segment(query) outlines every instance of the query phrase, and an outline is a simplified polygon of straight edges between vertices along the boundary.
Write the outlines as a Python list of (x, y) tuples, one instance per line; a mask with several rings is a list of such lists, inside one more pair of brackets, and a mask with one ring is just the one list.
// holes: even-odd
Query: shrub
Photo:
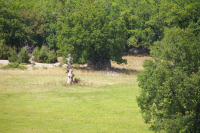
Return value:
[(10, 54), (9, 52), (10, 56), (8, 58), (9, 62), (17, 62), (18, 59), (17, 54), (15, 46), (14, 48), (10, 48)]
[(13, 64), (13, 62), (9, 64), (0, 68), (5, 69), (15, 69), (16, 68), (24, 70), (25, 69), (29, 69), (27, 67), (23, 66), (22, 66), (18, 63), (14, 62)]
[(63, 56), (61, 61), (62, 61), (63, 64), (68, 64), (68, 62), (66, 58), (68, 57), (64, 56)]
[(53, 63), (57, 62), (57, 58), (56, 54), (54, 50), (50, 50), (52, 51), (49, 51), (48, 56), (48, 58), (46, 62), (49, 63)]
[(0, 43), (0, 59), (4, 59), (7, 60), (10, 55), (10, 50), (9, 52), (10, 48), (10, 47), (5, 44), (5, 40), (1, 40)]
[(37, 47), (36, 48), (33, 53), (34, 58), (33, 59), (34, 61), (42, 63), (53, 63), (57, 62), (57, 58), (56, 54), (54, 50), (47, 52), (45, 48), (44, 47), (40, 49)]
[(29, 58), (28, 53), (25, 49), (24, 47), (23, 50), (22, 48), (19, 54), (19, 63), (29, 63), (30, 56)]
[(40, 49), (37, 47), (36, 47), (33, 53), (34, 58), (33, 59), (34, 61), (39, 62)]
[(30, 56), (29, 58), (28, 53), (24, 48), (22, 49), (21, 50), (18, 56), (17, 55), (17, 54), (15, 46), (14, 48), (10, 48), (10, 57), (9, 55), (8, 59), (10, 62), (25, 63), (29, 63), (29, 62)]
[(45, 50), (45, 48), (41, 48), (43, 49), (40, 49), (39, 58), (39, 62), (42, 63), (46, 63), (48, 58), (48, 54)]

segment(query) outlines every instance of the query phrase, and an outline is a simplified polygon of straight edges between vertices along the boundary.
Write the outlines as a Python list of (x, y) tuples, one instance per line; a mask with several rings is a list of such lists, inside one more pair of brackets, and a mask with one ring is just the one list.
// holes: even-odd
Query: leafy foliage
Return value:
[(54, 50), (52, 50), (48, 52), (46, 51), (44, 47), (40, 49), (37, 47), (36, 48), (34, 51), (33, 56), (34, 56), (33, 60), (37, 62), (44, 63), (53, 63), (57, 62), (57, 58), (56, 54)]
[(57, 58), (56, 54), (54, 50), (50, 50), (52, 51), (49, 51), (48, 56), (48, 58), (46, 62), (49, 63), (53, 63), (57, 62)]
[(18, 62), (18, 56), (16, 50), (15, 46), (14, 48), (10, 48), (9, 52), (10, 50), (10, 54), (8, 58), (9, 62)]
[(33, 55), (34, 56), (33, 60), (37, 62), (44, 63), (45, 63), (48, 58), (47, 51), (46, 53), (45, 48), (40, 49), (37, 47), (34, 52)]
[(0, 3), (1, 4), (0, 7), (0, 38), (5, 40), (5, 44), (14, 47), (20, 47), (23, 43), (23, 39), (25, 36), (25, 29), (21, 23), (22, 20), (16, 11), (10, 8), (10, 7), (6, 2), (1, 0)]
[(36, 47), (33, 52), (33, 56), (34, 56), (33, 60), (39, 62), (39, 57), (40, 51), (39, 47)]
[(9, 46), (5, 44), (5, 40), (0, 40), (1, 41), (0, 44), (0, 59), (8, 59), (8, 58), (10, 55), (10, 50), (9, 52), (10, 47)]
[(190, 29), (183, 30), (179, 28), (174, 28), (170, 29), (166, 29), (165, 36), (161, 41), (154, 43), (156, 44), (152, 48), (151, 54), (152, 54), (154, 60), (147, 60), (144, 64), (145, 70), (139, 74), (138, 78), (139, 82), (139, 86), (143, 89), (140, 95), (137, 99), (138, 103), (142, 110), (143, 115), (146, 123), (151, 123), (151, 130), (158, 131), (164, 130), (167, 132), (199, 132), (200, 130), (199, 126), (200, 122), (200, 112), (199, 108), (200, 104), (200, 79), (199, 81), (200, 75), (199, 68), (200, 64), (200, 60), (199, 56), (200, 52), (199, 43), (199, 37), (194, 35), (192, 30)]
[[(99, 55), (96, 53), (104, 50), (108, 51), (116, 45), (122, 49), (121, 51), (114, 51), (121, 54), (125, 46), (127, 51), (134, 46), (139, 47), (137, 46), (149, 47), (153, 45), (155, 41), (161, 40), (164, 36), (164, 29), (166, 28), (179, 27), (183, 29), (190, 27), (196, 29), (196, 34), (200, 32), (199, 28), (200, 6), (199, 0), (186, 0), (182, 1), (178, 0), (159, 0), (161, 1), (153, 0), (94, 0), (86, 0), (82, 1), (78, 0), (51, 0), (47, 1), (33, 0), (24, 3), (20, 0), (12, 0), (8, 1), (0, 0), (1, 5), (0, 12), (0, 28), (1, 32), (0, 38), (5, 40), (5, 44), (15, 46), (17, 49), (27, 44), (41, 47), (43, 45), (47, 45), (50, 49), (59, 50), (57, 53), (66, 57), (67, 53), (74, 52), (74, 61), (81, 63), (86, 62), (90, 57), (95, 60), (94, 58), (101, 59), (106, 58), (114, 60), (118, 62), (125, 62), (118, 58), (120, 57), (114, 57), (118, 54), (111, 53), (103, 55)], [(92, 55), (96, 55), (98, 57), (93, 57), (88, 54), (88, 47), (94, 50)], [(102, 43), (107, 43), (107, 48), (97, 49), (103, 46), (99, 41), (103, 39)], [(114, 28), (116, 32), (112, 32), (110, 28)], [(92, 46), (96, 43), (101, 46)], [(119, 46), (119, 40), (122, 46)], [(122, 33), (118, 33), (120, 29)], [(114, 27), (110, 25), (116, 25)]]
[(22, 63), (29, 63), (29, 60), (30, 58), (27, 51), (26, 52), (25, 48), (22, 48), (17, 56), (16, 48), (14, 47), (15, 48), (10, 48), (9, 52), (10, 50), (10, 54), (8, 58), (9, 62)]
[(37, 46), (41, 46), (43, 43), (43, 36), (45, 28), (44, 19), (40, 16), (41, 15), (37, 13), (32, 10), (24, 10), (19, 13), (19, 15), (22, 20), (22, 22), (25, 28), (26, 32), (25, 34), (27, 35), (25, 41), (28, 41), (25, 43), (31, 44)]
[(13, 62), (15, 63), (11, 63), (5, 66), (2, 66), (1, 69), (23, 69), (21, 70), (29, 69), (27, 67), (23, 66), (22, 67), (19, 63)]
[(73, 12), (65, 17), (58, 24), (58, 41), (57, 45), (59, 49), (57, 52), (60, 55), (65, 56), (71, 53), (73, 58), (73, 61), (79, 63), (84, 63), (88, 60), (95, 62), (100, 62), (104, 60), (113, 60), (119, 63), (126, 62), (122, 58), (125, 40), (124, 34), (125, 32), (123, 20), (111, 21), (109, 17), (107, 17), (107, 13), (103, 10), (96, 4), (92, 4), (90, 5), (85, 5), (75, 13)]
[(20, 52), (19, 53), (19, 58), (18, 56), (19, 60), (18, 58), (19, 63), (29, 63), (29, 61), (30, 57), (29, 57), (28, 53), (25, 48), (22, 48)]

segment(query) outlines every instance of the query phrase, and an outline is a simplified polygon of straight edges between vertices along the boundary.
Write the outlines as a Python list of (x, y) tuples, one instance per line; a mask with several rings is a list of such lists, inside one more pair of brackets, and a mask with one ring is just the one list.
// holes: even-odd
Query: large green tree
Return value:
[(25, 33), (25, 31), (24, 27), (20, 24), (21, 19), (17, 13), (13, 10), (8, 8), (8, 3), (7, 5), (5, 1), (0, 0), (0, 40), (5, 40), (5, 44), (11, 46), (19, 46), (23, 44), (23, 39), (25, 36), (24, 31)]
[[(79, 63), (85, 63), (88, 59), (94, 64), (100, 64), (98, 63), (110, 60), (116, 61), (118, 63), (122, 63), (126, 61), (122, 59), (125, 41), (125, 35), (126, 29), (123, 20), (117, 19), (119, 20), (112, 20), (112, 17), (108, 17), (106, 12), (95, 3), (90, 4), (83, 4), (79, 10), (75, 10), (68, 14), (63, 19), (58, 22), (58, 41), (57, 46), (59, 49), (57, 52), (59, 55), (66, 56), (71, 52), (73, 59), (73, 61)], [(98, 66), (101, 67), (103, 66)]]
[[(127, 51), (134, 46), (139, 46), (148, 47), (154, 44), (155, 41), (160, 40), (164, 37), (164, 31), (165, 27), (169, 28), (176, 27), (183, 29), (190, 27), (191, 28), (195, 28), (195, 34), (198, 34), (200, 30), (200, 0), (47, 0), (49, 1), (41, 0), (28, 0), (30, 1), (22, 0), (0, 0), (0, 38), (5, 40), (5, 44), (18, 47), (21, 47), (27, 44), (37, 46), (47, 45), (52, 49), (58, 50), (57, 45), (63, 45), (65, 38), (70, 38), (72, 37), (71, 33), (75, 34), (75, 30), (79, 24), (81, 30), (85, 31), (87, 32), (81, 32), (77, 34), (79, 41), (80, 39), (81, 33), (84, 38), (90, 38), (91, 36), (84, 35), (88, 32), (91, 34), (97, 32), (93, 25), (103, 24), (95, 27), (101, 28), (101, 35), (107, 38), (104, 33), (111, 32), (111, 27), (118, 32), (108, 36), (112, 38), (118, 34), (122, 35), (118, 38), (122, 38), (114, 40), (116, 41), (121, 40), (126, 41), (122, 44), (126, 46)], [(81, 57), (75, 57), (78, 62), (85, 62), (86, 58), (86, 54), (80, 54)], [(73, 29), (67, 37), (64, 34), (64, 29), (69, 29)], [(92, 21), (88, 23), (91, 26), (86, 26), (82, 24), (87, 22), (90, 18)], [(102, 16), (107, 19), (100, 21)], [(111, 53), (109, 58), (115, 56)], [(114, 43), (111, 40), (108, 44)], [(103, 15), (98, 15), (100, 11)], [(115, 24), (117, 26), (108, 26)], [(120, 28), (121, 33), (119, 31)]]
[(139, 105), (142, 111), (145, 122), (151, 124), (151, 129), (155, 131), (159, 131), (164, 130), (169, 133), (174, 132), (192, 132), (196, 133), (200, 132), (200, 70), (200, 44), (199, 35), (197, 36), (192, 32), (195, 30), (189, 29), (183, 30), (179, 28), (174, 28), (170, 29), (166, 29), (164, 38), (160, 41), (155, 43), (152, 49), (151, 54), (154, 59), (145, 61), (143, 65), (145, 70), (139, 74), (138, 78), (139, 82), (139, 87), (141, 87), (141, 93), (137, 99)]
[(27, 37), (23, 39), (28, 42), (27, 43), (30, 45), (41, 46), (44, 42), (44, 38), (43, 38), (45, 30), (45, 25), (44, 18), (42, 18), (40, 14), (37, 13), (32, 10), (25, 10), (18, 13), (21, 19), (22, 19), (21, 23), (24, 27), (26, 31), (25, 33)]

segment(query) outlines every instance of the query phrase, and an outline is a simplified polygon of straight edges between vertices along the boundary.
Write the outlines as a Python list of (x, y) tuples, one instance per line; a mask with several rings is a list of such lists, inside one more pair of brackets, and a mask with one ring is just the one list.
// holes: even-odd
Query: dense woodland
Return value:
[[(0, 0), (0, 31), (1, 47), (13, 47), (20, 48), (27, 45), (37, 47), (47, 46), (52, 50), (56, 50), (58, 56), (67, 56), (70, 52), (73, 57), (73, 61), (79, 63), (84, 63), (89, 59), (93, 61), (102, 60), (113, 60), (119, 63), (126, 62), (121, 58), (124, 51), (128, 51), (130, 48), (139, 46), (148, 47), (154, 45), (154, 42), (161, 40), (164, 36), (164, 31), (166, 28), (179, 27), (182, 29), (189, 28), (193, 28), (195, 34), (198, 34), (200, 29), (200, 0), (28, 0), (30, 1), (22, 0)], [(0, 59), (9, 57), (1, 55)]]

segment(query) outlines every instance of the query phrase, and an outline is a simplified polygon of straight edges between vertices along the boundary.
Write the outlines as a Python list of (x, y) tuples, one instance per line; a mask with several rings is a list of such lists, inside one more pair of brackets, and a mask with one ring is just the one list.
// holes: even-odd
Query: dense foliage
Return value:
[(50, 51), (46, 49), (44, 48), (46, 47), (41, 48), (41, 49), (38, 47), (37, 46), (33, 53), (34, 58), (33, 59), (34, 61), (42, 63), (53, 63), (57, 62), (57, 58), (56, 54), (54, 50), (50, 50)]
[(9, 52), (10, 47), (5, 44), (5, 40), (1, 40), (0, 45), (0, 59), (2, 59), (7, 60), (10, 55), (10, 50)]
[(2, 66), (1, 69), (19, 69), (23, 70), (28, 69), (26, 66), (20, 65), (20, 64), (16, 62), (13, 62), (5, 66)]
[(119, 63), (125, 62), (121, 59), (124, 49), (127, 51), (134, 46), (141, 46), (148, 47), (153, 45), (155, 41), (161, 40), (164, 36), (164, 29), (173, 27), (175, 26), (183, 29), (188, 28), (195, 28), (197, 34), (200, 30), (200, 1), (198, 0), (149, 0), (72, 0), (51, 0), (47, 1), (35, 0), (26, 1), (22, 0), (10, 0), (8, 1), (0, 0), (0, 40), (5, 40), (5, 44), (10, 47), (14, 46), (17, 48), (27, 45), (36, 47), (37, 46), (47, 45), (52, 51), (52, 49), (56, 50), (59, 55), (65, 56), (69, 53), (73, 54), (74, 62), (85, 63), (88, 59), (94, 62), (104, 60), (113, 60)]
[(71, 13), (64, 18), (63, 21), (58, 23), (58, 49), (59, 47), (58, 54), (67, 56), (70, 52), (72, 55), (74, 63), (75, 62), (81, 63), (85, 63), (88, 59), (94, 62), (100, 62), (104, 60), (109, 60), (111, 59), (119, 63), (123, 63), (125, 61), (122, 58), (125, 41), (125, 32), (124, 28), (125, 26), (123, 20), (115, 20), (111, 21), (106, 12), (96, 4), (86, 5), (88, 4), (82, 6), (80, 10), (75, 13)]
[(25, 48), (22, 48), (19, 53), (18, 58), (18, 62), (21, 63), (29, 63), (29, 60), (30, 58), (27, 51), (26, 52)]
[(153, 60), (147, 60), (144, 64), (145, 70), (139, 74), (138, 78), (139, 82), (139, 85), (142, 89), (141, 95), (137, 98), (139, 106), (141, 107), (145, 121), (151, 124), (152, 130), (157, 131), (165, 130), (167, 132), (191, 132), (196, 133), (200, 132), (200, 91), (200, 50), (200, 44), (199, 35), (195, 37), (194, 31), (190, 29), (183, 30), (179, 28), (173, 28), (171, 29), (166, 29), (165, 36), (161, 41), (155, 43), (152, 49), (151, 53), (153, 57)]
[(19, 64), (18, 58), (19, 58), (17, 54), (16, 49), (15, 47), (11, 48), (9, 50), (9, 57), (8, 58), (9, 62), (18, 62)]

